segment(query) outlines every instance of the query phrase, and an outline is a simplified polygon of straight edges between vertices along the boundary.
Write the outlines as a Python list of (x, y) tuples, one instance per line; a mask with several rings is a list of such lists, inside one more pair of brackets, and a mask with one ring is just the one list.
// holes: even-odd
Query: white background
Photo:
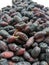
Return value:
[[(0, 0), (0, 9), (8, 5), (12, 5), (12, 0)], [(40, 4), (42, 4), (47, 7), (49, 7), (49, 0), (32, 0)]]

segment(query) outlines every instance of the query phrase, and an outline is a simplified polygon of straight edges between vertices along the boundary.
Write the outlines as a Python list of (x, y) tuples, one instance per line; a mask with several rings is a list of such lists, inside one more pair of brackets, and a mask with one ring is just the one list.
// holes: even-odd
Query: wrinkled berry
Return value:
[(10, 51), (6, 51), (1, 53), (1, 57), (8, 58), (12, 58), (10, 57), (14, 56), (14, 53)]
[(33, 50), (31, 52), (32, 57), (36, 58), (37, 57), (38, 57), (41, 51), (42, 50), (38, 47), (37, 47), (33, 48)]

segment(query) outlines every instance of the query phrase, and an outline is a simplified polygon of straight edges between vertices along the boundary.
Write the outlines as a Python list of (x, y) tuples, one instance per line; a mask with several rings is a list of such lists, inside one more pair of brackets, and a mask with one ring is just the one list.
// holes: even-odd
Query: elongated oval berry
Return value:
[(29, 47), (33, 44), (34, 40), (34, 37), (30, 37), (24, 46), (25, 48)]
[(44, 40), (45, 37), (43, 36), (45, 35), (44, 32), (37, 32), (34, 36), (36, 42), (40, 42)]
[(16, 55), (18, 55), (19, 56), (24, 54), (25, 50), (25, 48), (21, 48), (16, 51)]
[(12, 19), (13, 20), (8, 14), (4, 14), (2, 17), (2, 19), (8, 23), (11, 23)]
[(0, 30), (0, 35), (4, 37), (5, 38), (11, 37), (10, 36), (10, 34), (5, 30)]
[(12, 58), (10, 57), (14, 56), (14, 53), (10, 51), (6, 51), (1, 53), (1, 57), (8, 58)]
[(16, 41), (16, 40), (15, 36), (9, 36), (11, 37), (7, 38), (8, 43), (11, 43)]
[(27, 35), (26, 34), (21, 32), (17, 32), (17, 33), (13, 35), (18, 36), (20, 36), (18, 37), (24, 41), (27, 41), (28, 39)]
[(25, 51), (24, 55), (23, 55), (26, 60), (30, 62), (33, 62), (34, 60), (27, 51), (26, 53)]
[(14, 44), (9, 44), (8, 46), (11, 51), (16, 51), (17, 45), (13, 43)]
[(20, 62), (25, 60), (24, 59), (23, 57), (15, 56), (13, 58), (12, 56), (12, 61), (16, 62)]
[(7, 31), (15, 29), (14, 28), (14, 27), (10, 25), (6, 26), (5, 25), (4, 30), (6, 30)]
[(41, 49), (40, 48), (36, 46), (36, 48), (35, 46), (31, 52), (32, 57), (37, 58), (39, 55), (41, 51)]
[(40, 65), (47, 65), (49, 64), (45, 61), (41, 61)]
[(41, 47), (41, 52), (45, 52), (48, 46), (47, 43), (42, 42), (40, 43), (39, 44), (40, 49)]
[(19, 23), (14, 26), (20, 31), (23, 31), (26, 26), (26, 24), (24, 23)]
[(29, 17), (25, 17), (25, 16), (21, 19), (25, 22), (29, 20)]
[(4, 51), (8, 49), (8, 47), (6, 43), (0, 40), (0, 51)]
[(18, 23), (22, 22), (22, 18), (18, 16), (15, 15), (14, 18), (14, 20)]
[(0, 65), (8, 65), (8, 63), (7, 59), (2, 59), (4, 58), (0, 59)]
[(4, 22), (0, 22), (0, 25), (3, 26), (3, 27), (8, 25), (8, 23), (3, 21)]

